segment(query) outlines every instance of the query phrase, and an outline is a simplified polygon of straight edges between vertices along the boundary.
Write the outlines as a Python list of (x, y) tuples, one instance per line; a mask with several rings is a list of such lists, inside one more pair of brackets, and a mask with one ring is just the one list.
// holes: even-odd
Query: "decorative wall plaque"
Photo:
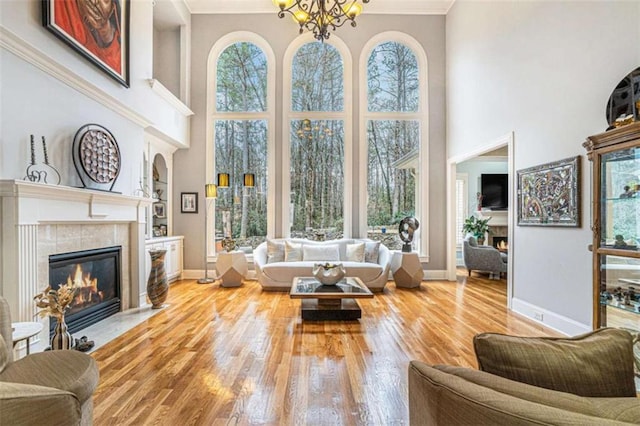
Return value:
[(83, 187), (93, 189), (111, 191), (119, 174), (121, 166), (121, 158), (118, 145), (113, 135), (105, 128), (97, 124), (88, 124), (81, 127), (75, 134), (73, 144), (73, 159), (74, 165), (82, 183)]

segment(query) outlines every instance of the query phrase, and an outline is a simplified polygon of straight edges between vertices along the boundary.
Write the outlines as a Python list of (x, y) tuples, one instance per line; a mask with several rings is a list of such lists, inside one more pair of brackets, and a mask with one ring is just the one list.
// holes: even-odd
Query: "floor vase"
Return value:
[(72, 344), (73, 342), (71, 334), (68, 332), (67, 325), (65, 321), (64, 315), (58, 317), (56, 325), (54, 329), (54, 333), (51, 340), (51, 350), (68, 350), (72, 348)]
[(157, 309), (161, 308), (168, 295), (168, 285), (164, 262), (166, 250), (154, 250), (149, 252), (151, 259), (151, 269), (147, 284), (147, 295), (152, 304), (152, 309)]

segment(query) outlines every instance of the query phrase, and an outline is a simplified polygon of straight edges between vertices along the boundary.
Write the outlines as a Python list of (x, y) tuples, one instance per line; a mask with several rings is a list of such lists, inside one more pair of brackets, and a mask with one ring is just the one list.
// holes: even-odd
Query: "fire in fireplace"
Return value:
[(506, 237), (498, 237), (494, 236), (493, 239), (493, 243), (494, 247), (501, 251), (508, 251), (508, 238)]
[[(78, 287), (74, 299), (65, 317), (69, 332), (74, 333), (120, 311), (121, 253), (121, 246), (58, 254), (49, 256), (49, 282), (52, 289), (57, 290), (61, 284), (72, 283)], [(52, 335), (56, 322), (53, 318), (50, 322), (50, 334)]]

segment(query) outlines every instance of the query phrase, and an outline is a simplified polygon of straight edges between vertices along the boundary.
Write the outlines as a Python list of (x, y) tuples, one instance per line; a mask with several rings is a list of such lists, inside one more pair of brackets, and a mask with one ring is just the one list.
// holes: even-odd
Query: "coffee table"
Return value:
[(356, 320), (361, 318), (361, 309), (355, 299), (360, 298), (373, 298), (373, 294), (359, 278), (355, 277), (345, 278), (335, 285), (323, 285), (316, 279), (312, 277), (294, 277), (290, 293), (291, 299), (301, 299), (301, 316), (303, 320), (321, 321), (332, 320)]

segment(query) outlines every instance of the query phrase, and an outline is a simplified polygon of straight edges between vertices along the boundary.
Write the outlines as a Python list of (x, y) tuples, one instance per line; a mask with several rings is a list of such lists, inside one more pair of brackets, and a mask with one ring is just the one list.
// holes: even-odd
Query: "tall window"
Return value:
[[(267, 59), (263, 51), (252, 42), (235, 42), (221, 52), (217, 60), (216, 69), (215, 110), (213, 123), (214, 131), (214, 144), (215, 174), (229, 174), (229, 188), (219, 187), (215, 211), (215, 238), (217, 242), (228, 236), (234, 238), (240, 247), (254, 248), (267, 237), (267, 145), (268, 137), (267, 76), (268, 72)], [(255, 187), (245, 186), (244, 174), (254, 174)]]
[(328, 238), (334, 238), (342, 235), (344, 222), (345, 142), (345, 131), (344, 66), (341, 53), (329, 43), (309, 42), (298, 48), (292, 59), (291, 92), (291, 105), (289, 125), (290, 131), (290, 201), (289, 218), (292, 236), (314, 236), (321, 234)]
[[(365, 123), (368, 150), (367, 167), (367, 221), (369, 237), (380, 240), (390, 248), (399, 249), (402, 242), (396, 237), (388, 234), (397, 232), (398, 222), (406, 216), (414, 216), (418, 214), (417, 204), (420, 181), (416, 178), (420, 173), (420, 155), (421, 139), (420, 76), (417, 58), (412, 49), (399, 42), (387, 41), (375, 46), (368, 57), (367, 66), (367, 110)], [(423, 226), (427, 226), (425, 218), (420, 218)]]

